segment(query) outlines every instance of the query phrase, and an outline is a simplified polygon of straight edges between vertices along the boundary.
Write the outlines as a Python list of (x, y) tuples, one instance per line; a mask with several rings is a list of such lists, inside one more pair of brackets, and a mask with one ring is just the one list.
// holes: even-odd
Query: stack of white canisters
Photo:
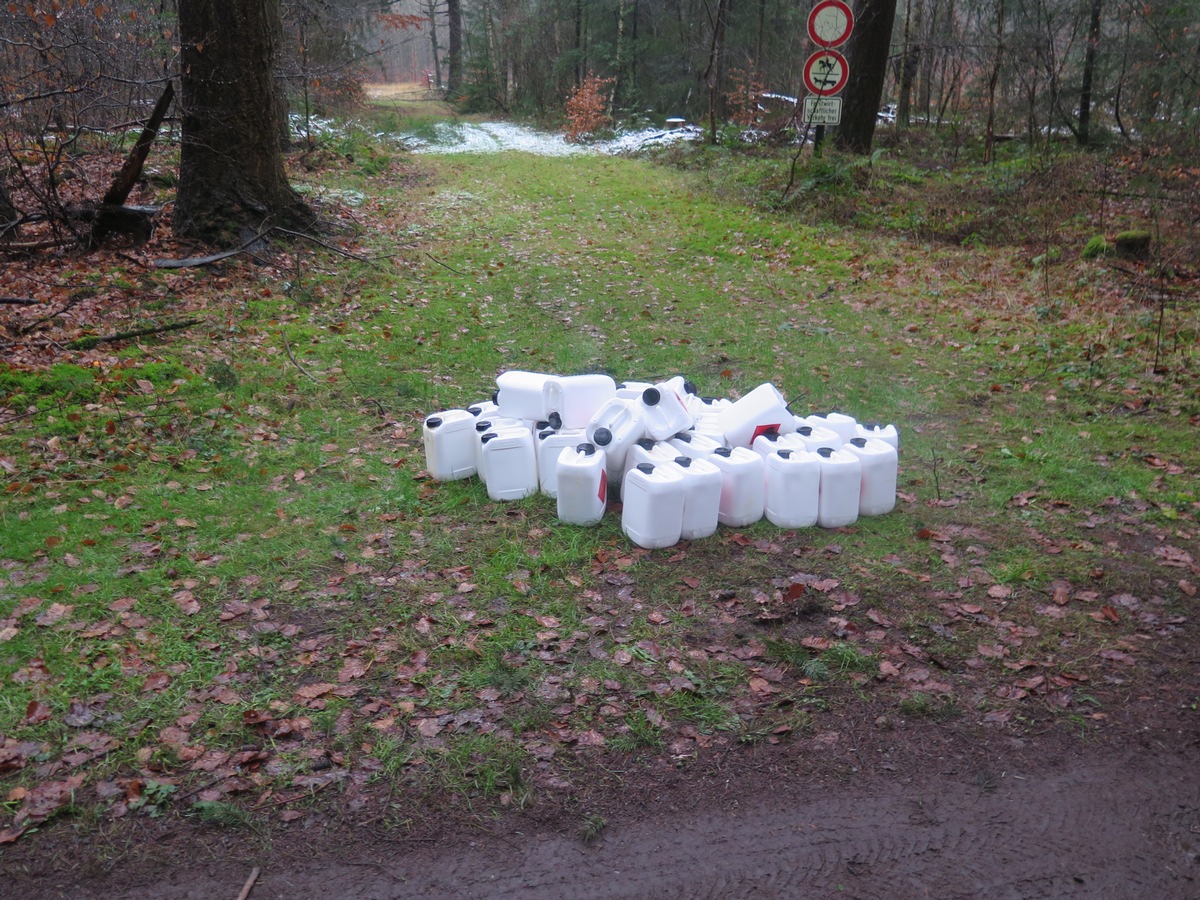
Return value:
[(721, 525), (740, 528), (764, 518), (781, 527), (840, 527), (893, 510), (896, 498), (899, 436), (894, 425), (862, 424), (842, 412), (795, 416), (777, 387), (765, 382), (737, 400), (698, 397), (693, 385), (680, 375), (659, 383), (626, 382), (619, 385), (602, 373), (567, 376), (511, 370), (498, 376), (492, 400), (434, 414), (425, 419), (423, 433), (427, 470), (434, 480), (449, 481), (477, 475), (494, 501), (516, 500), (540, 492), (557, 499), (558, 518), (567, 523), (589, 526), (601, 522), (613, 493), (620, 492), (623, 531), (640, 547), (654, 548), (710, 536)]

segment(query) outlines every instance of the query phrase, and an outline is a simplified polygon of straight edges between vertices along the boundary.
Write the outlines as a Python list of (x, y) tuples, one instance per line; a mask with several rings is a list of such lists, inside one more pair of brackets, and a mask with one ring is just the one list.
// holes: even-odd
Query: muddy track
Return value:
[[(1180, 753), (1083, 760), (1061, 766), (1046, 760), (1047, 771), (1007, 771), (984, 777), (930, 778), (876, 788), (813, 788), (782, 805), (778, 800), (728, 801), (720, 807), (655, 815), (629, 825), (611, 826), (589, 845), (574, 835), (541, 834), (482, 839), (468, 847), (418, 849), (409, 854), (347, 862), (327, 859), (288, 866), (286, 872), (265, 866), (251, 894), (252, 898), (639, 898), (705, 900), (720, 898), (850, 897), (855, 898), (1032, 898), (1085, 897), (1194, 898), (1200, 896), (1200, 757), (1193, 746)], [(145, 886), (119, 894), (129, 898), (203, 898), (235, 895), (245, 871), (210, 870), (207, 876)]]

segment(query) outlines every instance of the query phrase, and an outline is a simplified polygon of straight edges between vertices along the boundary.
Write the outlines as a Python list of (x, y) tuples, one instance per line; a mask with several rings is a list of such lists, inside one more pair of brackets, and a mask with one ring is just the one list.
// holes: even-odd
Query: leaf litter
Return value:
[[(273, 540), (271, 531), (317, 526), (300, 508), (335, 477), (362, 478), (364, 451), (418, 484), (420, 446), (414, 423), (380, 414), (352, 443), (322, 442), (323, 459), (276, 463), (266, 450), (296, 440), (297, 422), (282, 408), (189, 409), (178, 378), (142, 378), (133, 359), (106, 347), (62, 352), (75, 338), (139, 318), (158, 290), (170, 291), (177, 313), (204, 314), (209, 332), (237, 331), (238, 307), (263, 297), (262, 274), (234, 266), (216, 275), (155, 275), (154, 288), (121, 286), (130, 267), (145, 277), (170, 234), (164, 227), (154, 246), (88, 261), (62, 259), (59, 270), (14, 278), (12, 289), (65, 312), (26, 330), (34, 314), (7, 310), (13, 367), (40, 373), (63, 361), (97, 372), (96, 383), (74, 386), (51, 415), (78, 428), (43, 439), (25, 408), (5, 411), (5, 423), (21, 432), (26, 446), (1, 457), (9, 498), (54, 503), (55, 516), (98, 516), (119, 523), (89, 533), (121, 545), (121, 579), (163, 572), (163, 594), (109, 599), (102, 580), (67, 580), (56, 567), (86, 569), (86, 551), (58, 533), (0, 563), (7, 581), (0, 639), (8, 644), (35, 632), (73, 635), (79, 655), (29, 656), (7, 679), (27, 693), (14, 732), (61, 724), (61, 733), (45, 741), (2, 736), (0, 771), (13, 781), (3, 842), (10, 842), (83, 800), (114, 817), (148, 813), (151, 784), (165, 800), (239, 801), (289, 822), (303, 819), (314, 795), (334, 784), (364, 803), (379, 772), (392, 766), (393, 779), (417, 785), (468, 740), (518, 748), (532, 787), (551, 793), (570, 785), (573, 768), (598, 751), (630, 754), (664, 746), (676, 760), (734, 751), (742, 742), (835, 741), (843, 711), (867, 692), (876, 710), (919, 696), (936, 696), (989, 728), (1067, 711), (1099, 721), (1094, 700), (1136, 678), (1159, 647), (1182, 647), (1194, 623), (1167, 594), (1195, 597), (1194, 518), (1189, 512), (1167, 526), (1151, 518), (1152, 505), (1116, 499), (1110, 511), (1054, 505), (1046, 486), (1014, 493), (1008, 507), (1053, 535), (1054, 553), (1109, 564), (1105, 553), (1146, 537), (1154, 548), (1116, 581), (1107, 570), (1060, 576), (1048, 588), (1020, 577), (998, 581), (991, 570), (1009, 526), (958, 511), (971, 495), (965, 470), (953, 480), (962, 497), (930, 496), (927, 481), (901, 497), (916, 539), (878, 566), (855, 566), (856, 528), (824, 537), (750, 529), (660, 554), (604, 543), (579, 564), (541, 563), (542, 547), (556, 538), (542, 516), (522, 509), (471, 522), (461, 540), (518, 546), (523, 563), (506, 574), (507, 589), (437, 546), (439, 528), (462, 528), (453, 515), (356, 509), (323, 530), (331, 551), (305, 569), (217, 576), (226, 554), (200, 537), (220, 517), (162, 513), (175, 493), (220, 494), (226, 454), (271, 461), (262, 492), (280, 504), (270, 529), (227, 536), (233, 544)], [(175, 670), (161, 648), (176, 630), (213, 657), (203, 680)], [(337, 307), (317, 330), (322, 339), (371, 339), (348, 305)], [(218, 376), (233, 354), (196, 345), (189, 366)], [(319, 374), (368, 411), (372, 406), (333, 366)], [(1149, 453), (1141, 462), (1173, 478), (1189, 470), (1182, 461)], [(267, 281), (291, 278), (296, 261), (285, 251), (266, 267)], [(128, 693), (163, 699), (142, 718), (127, 719)], [(931, 336), (905, 324), (894, 338), (906, 353)], [(131, 476), (146, 467), (171, 474), (156, 493)], [(241, 346), (265, 353), (273, 342), (249, 322)], [(977, 386), (986, 403), (1006, 391), (987, 372)], [(1015, 332), (1001, 309), (978, 327)], [(100, 677), (61, 693), (81, 668)], [(205, 450), (206, 437), (220, 434), (222, 452)], [(421, 489), (423, 500), (436, 510), (439, 491)], [(934, 313), (920, 301), (903, 316)], [(883, 298), (858, 297), (865, 310)]]

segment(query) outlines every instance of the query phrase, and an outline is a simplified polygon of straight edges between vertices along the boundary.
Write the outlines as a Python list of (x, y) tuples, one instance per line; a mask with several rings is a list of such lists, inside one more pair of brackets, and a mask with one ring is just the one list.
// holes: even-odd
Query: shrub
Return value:
[(611, 124), (605, 92), (615, 81), (611, 78), (602, 78), (590, 72), (568, 99), (566, 107), (568, 122), (566, 137), (568, 141), (577, 142), (603, 128)]

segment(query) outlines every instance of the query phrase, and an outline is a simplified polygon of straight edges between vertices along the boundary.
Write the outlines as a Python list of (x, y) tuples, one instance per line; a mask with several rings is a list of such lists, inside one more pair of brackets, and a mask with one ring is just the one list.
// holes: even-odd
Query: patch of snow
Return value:
[(428, 154), (489, 153), (509, 150), (554, 157), (591, 154), (622, 154), (699, 138), (704, 133), (695, 126), (670, 129), (651, 128), (621, 134), (610, 140), (584, 144), (569, 143), (561, 134), (545, 132), (510, 123), (491, 122), (478, 124), (468, 123), (438, 123), (433, 141), (406, 135), (398, 136), (413, 152)]

